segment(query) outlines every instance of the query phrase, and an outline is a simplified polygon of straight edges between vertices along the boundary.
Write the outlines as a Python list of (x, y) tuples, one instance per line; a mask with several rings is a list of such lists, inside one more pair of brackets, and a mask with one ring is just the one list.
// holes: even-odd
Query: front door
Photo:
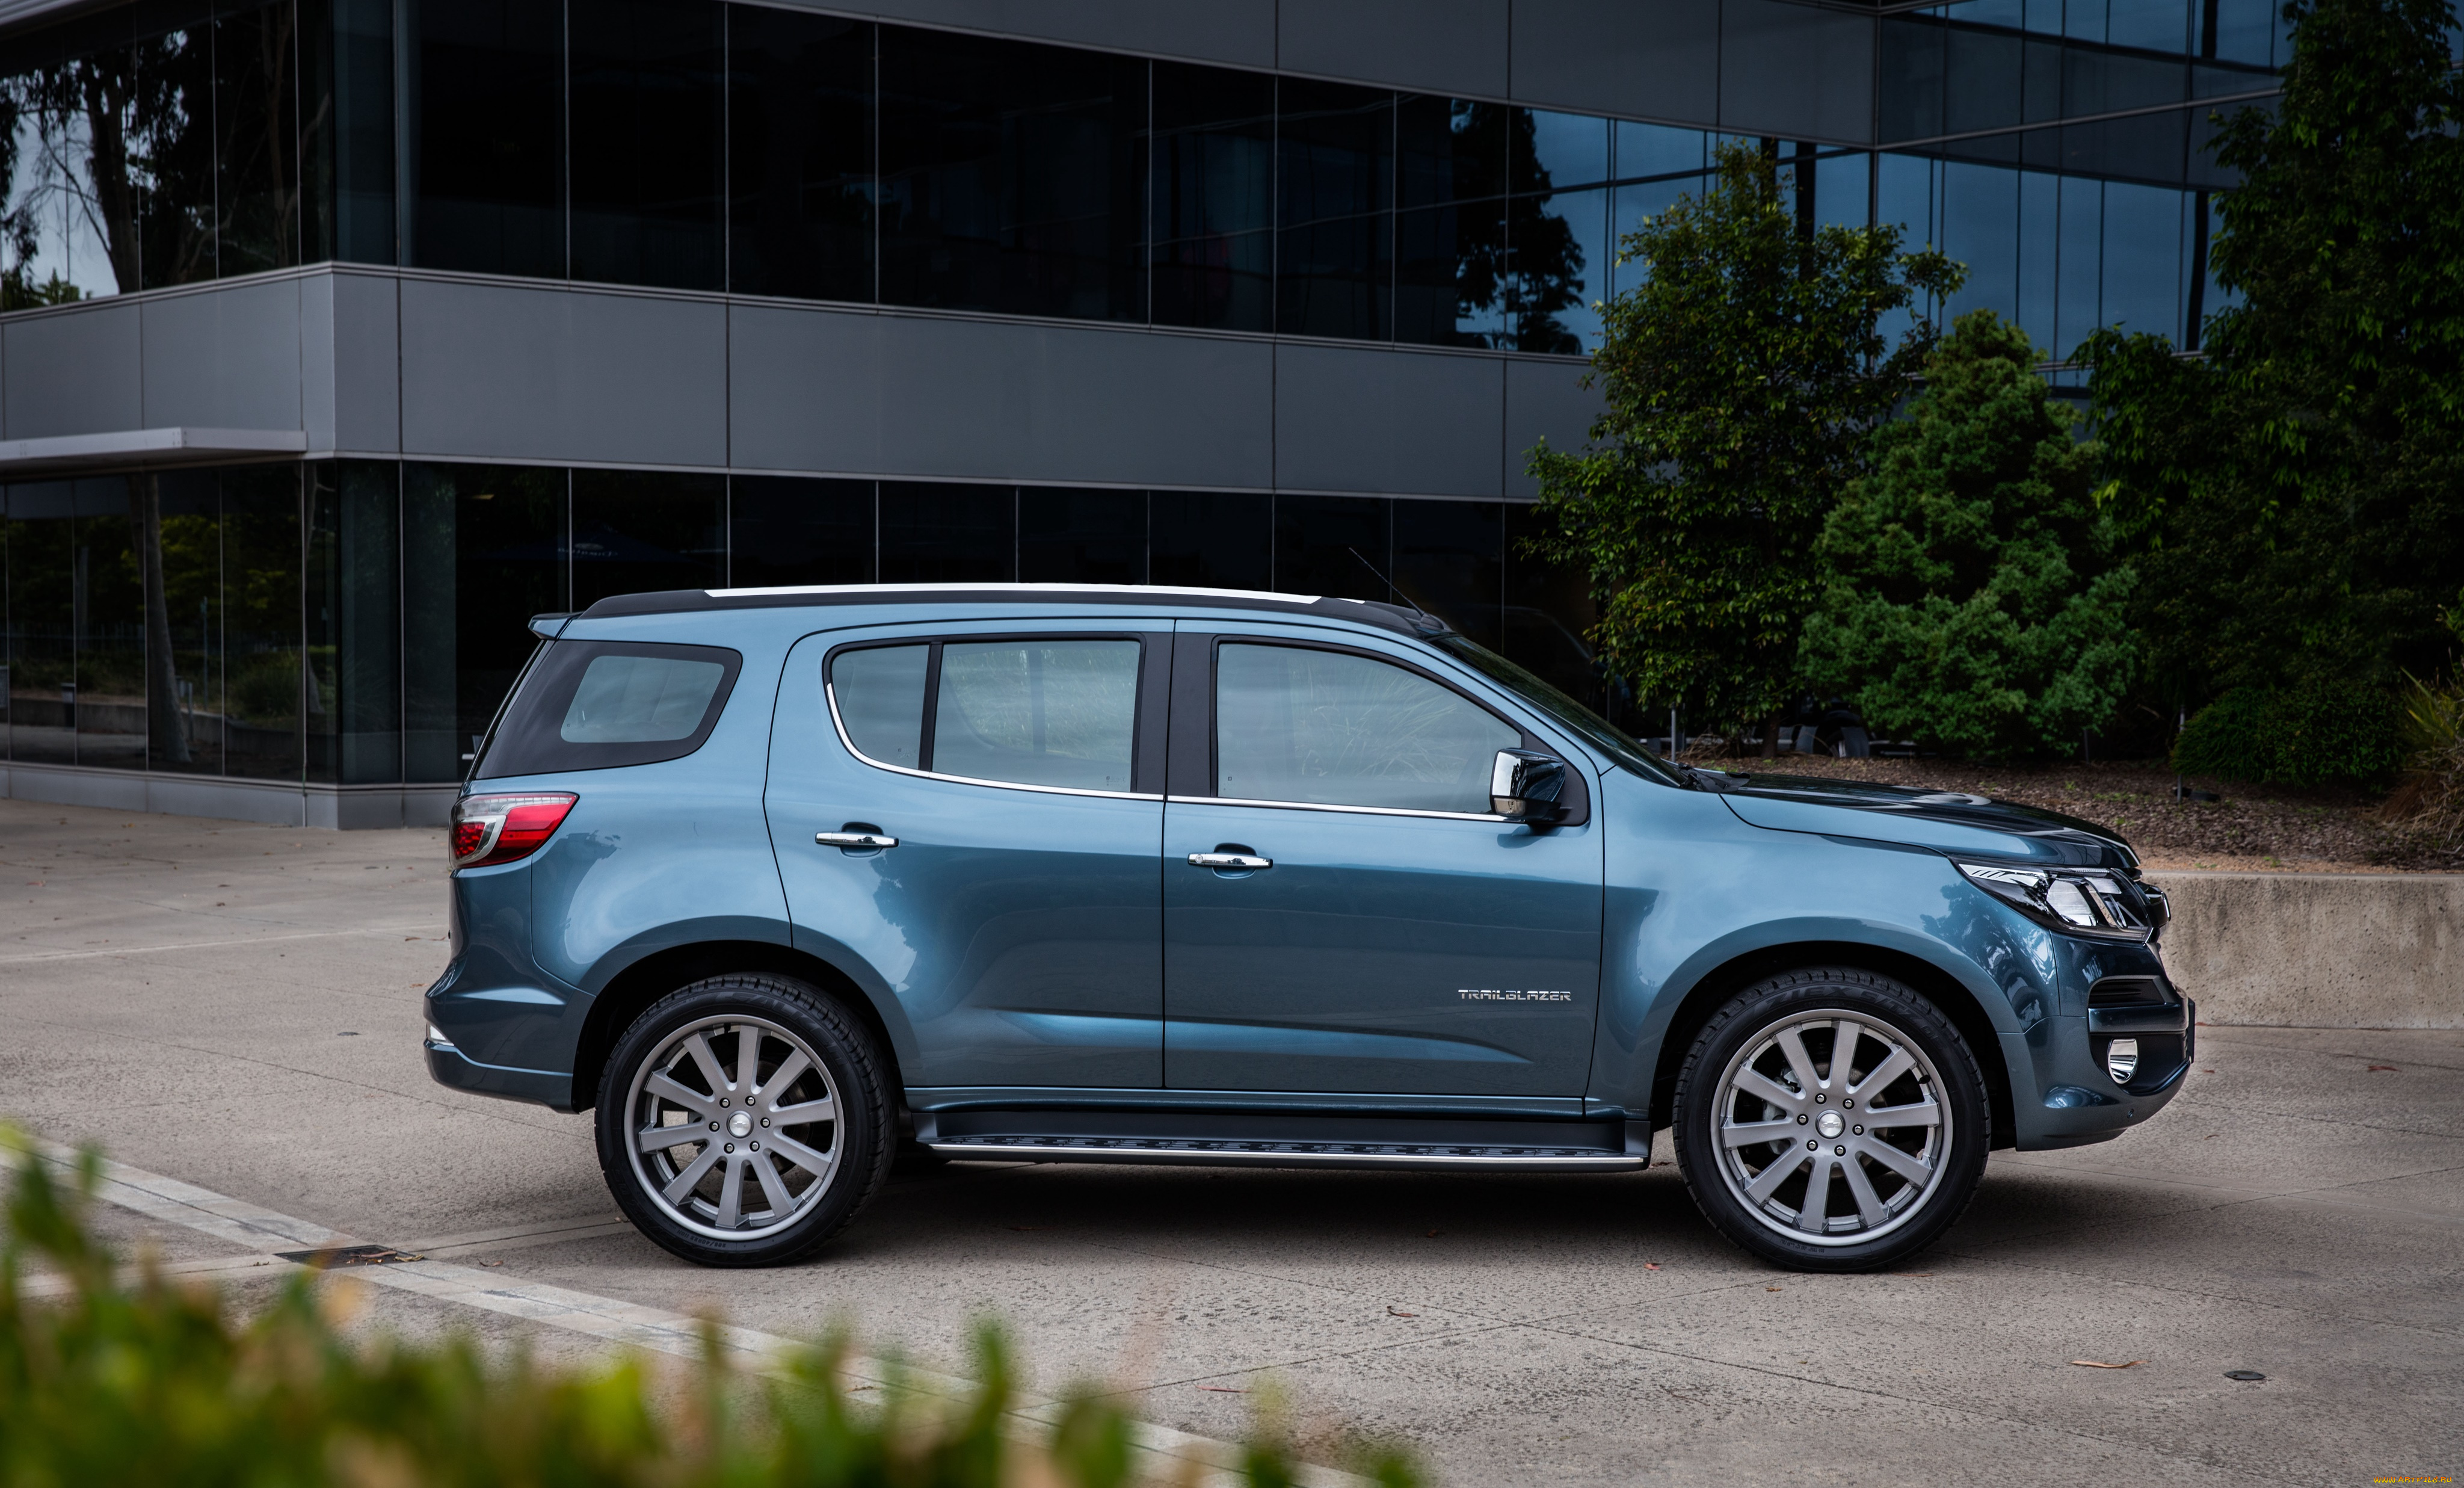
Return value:
[(797, 941), (836, 963), (870, 972), (913, 1033), (907, 1081), (916, 1087), (1157, 1087), (1161, 1081), (1160, 894), (1155, 863), (1160, 829), (1161, 692), (1169, 635), (1044, 628), (958, 631), (882, 630), (811, 637), (792, 651), (781, 690), (766, 808)]
[(1304, 632), (1229, 626), (1177, 640), (1172, 790), (1164, 820), (1165, 1080), (1172, 1089), (1569, 1097), (1584, 1092), (1597, 1001), (1603, 875), (1598, 828), (1590, 819), (1535, 831), (1489, 813), (1490, 765), (1498, 748), (1539, 747), (1577, 759), (1402, 652), (1309, 641)]

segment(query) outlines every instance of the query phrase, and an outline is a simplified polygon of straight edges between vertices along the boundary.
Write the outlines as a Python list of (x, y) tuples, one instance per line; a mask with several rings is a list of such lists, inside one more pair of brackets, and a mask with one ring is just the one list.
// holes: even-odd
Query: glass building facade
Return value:
[[(1412, 70), (1369, 51), (1265, 67), (716, 0), (150, 0), (0, 30), (0, 329), (9, 335), (4, 435), (18, 438), (21, 380), (77, 376), (17, 348), (94, 303), (363, 266), (418, 282), (563, 286), (656, 304), (803, 305), (946, 322), (1081, 324), (1211, 344), (1382, 348), (1478, 353), (1571, 382), (1600, 332), (1596, 303), (1634, 283), (1614, 244), (1643, 217), (1702, 188), (1712, 149), (1733, 138), (1774, 153), (1790, 174), (1801, 225), (1891, 223), (1969, 265), (1968, 285), (1936, 314), (1988, 305), (2021, 324), (2053, 362), (2099, 325), (2160, 332), (2188, 349), (2220, 299), (2207, 265), (2215, 192), (2231, 187), (2206, 151), (2211, 111), (2267, 104), (2287, 49), (2271, 0), (1984, 0), (1861, 12), (1753, 0), (1703, 0), (1657, 34), (1599, 6), (1601, 52), (1659, 61), (1618, 108), (1546, 106), (1499, 90), (1376, 83)], [(1583, 650), (1584, 584), (1520, 555), (1529, 512), (1500, 484), (1492, 500), (1271, 478), (1208, 481), (963, 479), (919, 471), (781, 473), (775, 460), (634, 461), (586, 448), (559, 460), (404, 442), (396, 458), (310, 457), (191, 468), (36, 470), (0, 484), (1, 763), (336, 786), (450, 783), (530, 645), (523, 619), (643, 588), (933, 580), (1205, 584), (1410, 600), (1610, 708)], [(1511, 34), (1564, 24), (1574, 0), (1496, 0)]]

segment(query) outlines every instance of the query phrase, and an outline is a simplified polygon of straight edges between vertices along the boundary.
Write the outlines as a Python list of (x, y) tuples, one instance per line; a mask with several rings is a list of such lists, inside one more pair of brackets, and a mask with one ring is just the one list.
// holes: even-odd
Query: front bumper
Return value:
[[(2083, 1017), (2057, 1017), (2027, 1034), (2005, 1034), (2011, 1068), (2038, 1071), (2037, 1089), (2013, 1093), (2016, 1145), (2019, 1150), (2052, 1150), (2107, 1141), (2160, 1112), (2179, 1093), (2195, 1055), (2195, 1003), (2179, 996), (2167, 1004), (2089, 1009)], [(2105, 1069), (2106, 1045), (2116, 1036), (2137, 1038), (2141, 1052), (2138, 1071), (2127, 1084), (2116, 1084)]]

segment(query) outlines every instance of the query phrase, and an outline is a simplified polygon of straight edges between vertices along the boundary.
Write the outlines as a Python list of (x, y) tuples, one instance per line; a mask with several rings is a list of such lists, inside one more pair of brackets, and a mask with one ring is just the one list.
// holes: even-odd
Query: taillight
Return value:
[(579, 797), (572, 793), (559, 793), (473, 795), (459, 800), (453, 810), (449, 830), (450, 850), (454, 869), (487, 866), (518, 860), (534, 852), (555, 833)]

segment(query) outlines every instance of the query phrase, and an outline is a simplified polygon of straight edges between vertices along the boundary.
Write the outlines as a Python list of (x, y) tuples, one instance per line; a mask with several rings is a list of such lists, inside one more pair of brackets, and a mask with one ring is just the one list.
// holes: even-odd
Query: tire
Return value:
[[(1733, 1243), (1783, 1268), (1818, 1272), (1858, 1272), (1884, 1267), (1935, 1242), (1965, 1210), (1981, 1180), (1991, 1138), (1988, 1090), (1974, 1055), (1951, 1022), (1932, 1004), (1898, 981), (1859, 969), (1832, 967), (1785, 972), (1749, 988), (1724, 1006), (1699, 1033), (1683, 1064), (1674, 1094), (1674, 1145), (1688, 1191), (1710, 1223)], [(1843, 1037), (1851, 1045), (1845, 1073), (1831, 1068)], [(1740, 1126), (1771, 1134), (1769, 1141), (1740, 1140)]]
[[(896, 1149), (881, 1057), (862, 1024), (832, 998), (805, 983), (772, 975), (728, 975), (695, 982), (657, 1001), (627, 1027), (611, 1052), (599, 1092), (595, 1125), (603, 1173), (620, 1208), (646, 1236), (683, 1259), (716, 1268), (780, 1265), (804, 1258), (835, 1236), (880, 1188)], [(646, 1147), (640, 1138), (652, 1128), (678, 1134), (672, 1145)], [(749, 1090), (743, 1063), (749, 1039), (754, 1062)]]

